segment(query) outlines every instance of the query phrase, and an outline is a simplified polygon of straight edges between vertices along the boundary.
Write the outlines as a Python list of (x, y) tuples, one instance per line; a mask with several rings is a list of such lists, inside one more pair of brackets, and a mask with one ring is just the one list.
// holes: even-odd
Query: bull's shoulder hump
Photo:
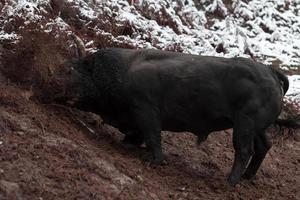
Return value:
[(191, 61), (199, 61), (208, 62), (225, 63), (229, 64), (228, 63), (232, 62), (231, 59), (219, 57), (211, 56), (207, 56), (197, 55), (185, 53), (168, 51), (153, 49), (133, 49), (113, 48), (106, 48), (108, 49), (103, 49), (98, 52), (116, 54), (118, 54), (122, 57), (127, 59), (132, 62), (137, 62), (137, 61), (141, 62), (146, 61), (155, 61), (172, 59), (176, 60)]

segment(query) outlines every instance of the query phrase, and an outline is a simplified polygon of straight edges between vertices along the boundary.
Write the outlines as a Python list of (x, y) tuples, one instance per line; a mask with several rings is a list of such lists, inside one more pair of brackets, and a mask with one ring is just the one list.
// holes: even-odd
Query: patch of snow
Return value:
[(13, 41), (18, 39), (18, 35), (14, 33), (5, 33), (4, 31), (0, 31), (0, 41), (6, 40), (11, 41)]
[(19, 0), (13, 4), (12, 7), (13, 8), (8, 15), (8, 17), (13, 17), (14, 15), (21, 16), (27, 20), (29, 20), (32, 22), (36, 22), (44, 17), (41, 15), (43, 14), (41, 8), (40, 10), (39, 5), (47, 5), (51, 2), (48, 0), (35, 0), (37, 1), (31, 0)]
[(212, 13), (216, 11), (218, 11), (224, 16), (226, 16), (228, 13), (228, 11), (222, 0), (213, 0), (213, 2), (209, 4), (206, 8), (207, 11)]
[[(94, 26), (90, 22), (98, 18), (100, 14), (104, 14), (115, 19), (115, 26), (121, 26), (127, 23), (132, 27), (133, 34), (129, 36), (116, 37), (112, 35), (111, 39), (117, 43), (126, 41), (139, 48), (158, 48), (167, 50), (171, 50), (171, 45), (179, 45), (181, 51), (188, 53), (228, 57), (238, 56), (249, 57), (249, 52), (260, 61), (266, 64), (272, 64), (273, 61), (280, 60), (282, 66), (291, 65), (300, 65), (299, 53), (300, 49), (300, 14), (299, 16), (300, 5), (299, 0), (253, 0), (246, 3), (240, 0), (233, 0), (232, 11), (227, 8), (222, 0), (202, 0), (199, 2), (200, 8), (196, 6), (193, 0), (180, 1), (162, 0), (139, 0), (135, 1), (119, 0), (92, 1), (90, 0), (64, 0), (65, 5), (78, 9), (78, 20), (86, 24), (86, 26)], [(43, 19), (47, 9), (51, 5), (49, 0), (12, 0), (13, 3), (5, 5), (0, 16), (8, 23), (9, 19), (15, 16), (23, 17), (25, 20), (24, 24), (31, 22), (37, 22)], [(49, 31), (56, 25), (62, 30), (66, 30), (70, 27), (58, 16), (47, 23), (44, 30)], [(224, 16), (224, 19), (212, 19), (208, 20), (206, 16), (207, 12), (212, 13), (217, 12)], [(215, 47), (222, 43), (225, 52), (216, 52)], [(105, 32), (97, 27), (92, 27), (94, 31)], [(0, 34), (4, 35), (2, 31)]]
[(64, 0), (71, 5), (80, 8), (80, 16), (87, 19), (93, 19), (97, 18), (98, 14), (102, 12), (102, 10), (97, 6), (98, 2), (92, 3), (92, 1), (88, 0)]
[(289, 82), (290, 84), (289, 89), (286, 94), (287, 98), (288, 98), (294, 101), (300, 105), (300, 75), (293, 75), (288, 77), (289, 78)]
[(66, 31), (70, 29), (70, 26), (66, 23), (59, 17), (58, 17), (54, 19), (50, 19), (48, 23), (45, 26), (45, 30), (43, 31), (48, 32), (54, 31), (52, 30), (56, 28), (57, 28), (61, 31)]
[(89, 41), (89, 42), (85, 44), (85, 47), (88, 47), (93, 45), (94, 43), (94, 41), (93, 40)]

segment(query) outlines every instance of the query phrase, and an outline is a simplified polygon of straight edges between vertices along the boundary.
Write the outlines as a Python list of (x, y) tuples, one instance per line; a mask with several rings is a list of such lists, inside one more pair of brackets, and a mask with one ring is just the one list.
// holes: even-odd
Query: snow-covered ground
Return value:
[(291, 75), (293, 76), (289, 76), (289, 78), (290, 86), (288, 91), (286, 95), (287, 97), (288, 98), (294, 101), (299, 105), (300, 105), (300, 75)]
[[(58, 29), (63, 32), (69, 32), (74, 31), (74, 20), (82, 27), (86, 27), (94, 32), (96, 37), (106, 37), (115, 44), (128, 44), (136, 48), (155, 48), (195, 54), (229, 57), (239, 56), (248, 57), (267, 64), (277, 63), (283, 68), (287, 66), (292, 67), (300, 66), (300, 0), (232, 0), (230, 5), (222, 0), (130, 0), (20, 0), (8, 0), (4, 3), (0, 3), (0, 42), (6, 40), (14, 42), (20, 39), (20, 29), (25, 29), (31, 23), (40, 24), (39, 28), (49, 33), (54, 29)], [(292, 76), (289, 97), (300, 100), (299, 78)], [(93, 51), (97, 45), (93, 38), (86, 37), (82, 39), (89, 50)], [(17, 27), (9, 26), (17, 22), (21, 23)]]

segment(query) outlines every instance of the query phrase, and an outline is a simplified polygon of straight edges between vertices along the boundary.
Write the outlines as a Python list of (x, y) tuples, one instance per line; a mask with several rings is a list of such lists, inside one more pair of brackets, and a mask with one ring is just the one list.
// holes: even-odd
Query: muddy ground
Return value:
[(300, 199), (300, 141), (297, 132), (292, 135), (285, 134), (274, 139), (274, 145), (268, 154), (254, 181), (244, 181), (235, 187), (228, 186), (226, 179), (233, 161), (233, 150), (231, 140), (231, 130), (211, 134), (207, 140), (199, 146), (196, 145), (196, 139), (191, 133), (163, 133), (163, 148), (168, 160), (168, 166), (151, 167), (144, 159), (145, 149), (141, 148), (130, 148), (123, 145), (121, 141), (123, 137), (116, 129), (102, 124), (100, 118), (90, 113), (86, 113), (55, 104), (42, 104), (31, 98), (32, 93), (3, 79), (0, 84), (0, 199), (6, 200), (21, 199), (39, 200), (58, 199), (134, 199), (138, 200), (173, 199), (257, 199), (263, 200), (272, 199)]

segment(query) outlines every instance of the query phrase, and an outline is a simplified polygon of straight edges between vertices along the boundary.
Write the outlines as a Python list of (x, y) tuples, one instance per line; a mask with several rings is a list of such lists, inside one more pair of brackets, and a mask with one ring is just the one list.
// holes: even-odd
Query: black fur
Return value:
[[(200, 56), (154, 50), (104, 49), (85, 58), (76, 67), (77, 84), (74, 90), (80, 94), (76, 107), (99, 114), (108, 123), (118, 128), (127, 135), (124, 141), (139, 144), (145, 141), (152, 154), (154, 163), (161, 163), (163, 159), (160, 141), (160, 131), (165, 130), (177, 132), (186, 131), (192, 132), (198, 136), (199, 142), (204, 141), (210, 132), (233, 128), (233, 142), (235, 150), (235, 161), (228, 180), (230, 184), (236, 184), (244, 173), (244, 178), (252, 178), (255, 174), (271, 145), (265, 136), (265, 130), (277, 117), (280, 112), (283, 97), (282, 88), (286, 92), (288, 88), (288, 79), (282, 74), (276, 70), (244, 58), (234, 58), (230, 59), (205, 56)], [(247, 169), (246, 167), (253, 154), (254, 155)]]

